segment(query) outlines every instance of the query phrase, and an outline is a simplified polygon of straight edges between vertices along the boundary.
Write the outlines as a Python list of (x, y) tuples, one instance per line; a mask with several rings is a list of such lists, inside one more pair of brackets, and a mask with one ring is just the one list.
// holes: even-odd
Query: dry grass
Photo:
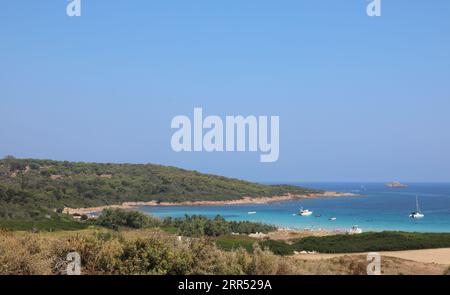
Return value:
[(0, 274), (16, 274), (21, 275), (44, 274), (52, 274), (52, 257), (49, 249), (53, 246), (54, 240), (48, 239), (43, 239), (35, 234), (31, 234), (24, 236), (17, 236), (10, 233), (0, 232)]
[[(302, 270), (304, 270), (306, 274), (316, 275), (314, 274), (327, 275), (367, 275), (367, 266), (366, 255), (343, 255), (338, 257), (323, 259), (302, 259), (296, 258)], [(392, 257), (386, 257), (382, 257), (381, 271), (383, 275), (441, 275), (445, 273), (447, 266), (433, 263), (423, 263)]]
[[(21, 275), (42, 274), (63, 274), (66, 266), (65, 258), (68, 252), (76, 251), (82, 256), (82, 274), (226, 274), (285, 275), (289, 274), (322, 275), (365, 275), (367, 263), (365, 255), (348, 255), (325, 259), (302, 259), (298, 257), (280, 257), (255, 245), (253, 255), (242, 249), (228, 252), (220, 250), (209, 239), (184, 239), (180, 241), (173, 235), (156, 229), (126, 230), (118, 233), (110, 230), (92, 228), (88, 230), (50, 233), (0, 232), (0, 274), (17, 274)], [(448, 272), (448, 266), (410, 261), (398, 258), (382, 257), (382, 274), (394, 275), (441, 274)]]

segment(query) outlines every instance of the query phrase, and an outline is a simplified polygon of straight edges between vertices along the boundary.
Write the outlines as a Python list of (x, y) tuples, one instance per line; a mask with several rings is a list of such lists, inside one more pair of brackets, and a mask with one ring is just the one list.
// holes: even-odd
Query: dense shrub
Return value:
[(216, 244), (219, 248), (223, 250), (230, 251), (236, 250), (241, 248), (246, 250), (248, 252), (252, 252), (253, 250), (253, 245), (258, 242), (257, 240), (246, 236), (223, 236), (216, 239)]
[(254, 245), (257, 244), (261, 247), (260, 248), (269, 250), (276, 255), (285, 256), (294, 255), (294, 250), (292, 246), (283, 241), (271, 240), (259, 240), (255, 239), (245, 236), (224, 236), (216, 239), (216, 243), (217, 247), (223, 250), (230, 251), (242, 248), (251, 253), (254, 251)]
[(267, 249), (268, 249), (272, 252), (277, 255), (285, 256), (292, 255), (294, 254), (294, 250), (292, 246), (283, 241), (269, 240), (265, 240), (260, 243), (262, 248)]
[(177, 228), (179, 233), (184, 236), (194, 237), (205, 236), (216, 237), (218, 236), (229, 235), (233, 233), (244, 234), (256, 233), (258, 232), (267, 233), (271, 231), (275, 231), (277, 228), (273, 226), (260, 223), (256, 223), (245, 221), (236, 222), (234, 221), (226, 221), (222, 216), (217, 216), (213, 219), (202, 216), (186, 216), (183, 218), (176, 218), (178, 219), (166, 218), (163, 222), (163, 226)]
[(139, 212), (126, 210), (122, 209), (113, 209), (109, 208), (103, 210), (101, 214), (97, 219), (95, 223), (98, 225), (114, 229), (118, 229), (121, 225), (122, 226), (133, 228), (137, 228), (152, 227), (160, 225), (160, 221), (157, 219)]

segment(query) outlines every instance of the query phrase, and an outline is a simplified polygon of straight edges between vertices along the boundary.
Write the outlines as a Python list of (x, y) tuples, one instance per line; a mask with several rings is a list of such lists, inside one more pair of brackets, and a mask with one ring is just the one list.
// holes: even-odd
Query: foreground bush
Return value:
[[(71, 232), (51, 234), (45, 233), (16, 233), (0, 232), (0, 275), (7, 274), (29, 275), (34, 274), (65, 274), (67, 266), (66, 258), (68, 253), (75, 251), (81, 255), (81, 270), (84, 275), (117, 274), (200, 275), (210, 274), (217, 275), (276, 275), (299, 274), (365, 274), (365, 267), (367, 263), (365, 256), (348, 256), (325, 260), (300, 260), (296, 258), (277, 256), (267, 249), (255, 243), (250, 253), (242, 248), (226, 251), (219, 250), (210, 239), (179, 239), (157, 230), (138, 230), (117, 232), (108, 230), (95, 231), (89, 230), (75, 234)], [(446, 268), (435, 264), (425, 264), (386, 257), (382, 261), (383, 272), (387, 274), (443, 274)]]
[(212, 240), (204, 239), (179, 239), (162, 232), (156, 230), (145, 232), (141, 238), (131, 238), (125, 234), (108, 231), (98, 231), (94, 233), (73, 235), (66, 238), (50, 238), (46, 235), (27, 233), (23, 236), (4, 232), (0, 233), (0, 274), (65, 274), (67, 266), (66, 258), (68, 253), (77, 252), (81, 255), (82, 274), (116, 274), (127, 275), (131, 274), (156, 275), (203, 275), (210, 274), (214, 275), (275, 274), (286, 274), (295, 273), (295, 267), (293, 263), (276, 256), (267, 250), (263, 250), (256, 244), (252, 255), (242, 248), (232, 251), (223, 251), (218, 249)]
[(17, 237), (9, 233), (0, 231), (0, 275), (13, 275), (51, 274), (52, 272), (52, 257), (48, 247), (52, 244), (45, 241), (35, 235), (28, 235), (24, 237)]

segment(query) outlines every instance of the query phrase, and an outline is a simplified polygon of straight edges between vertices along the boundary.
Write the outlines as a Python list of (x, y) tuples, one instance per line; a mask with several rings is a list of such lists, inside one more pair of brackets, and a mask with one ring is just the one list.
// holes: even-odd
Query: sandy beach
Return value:
[(172, 202), (159, 202), (155, 201), (143, 202), (127, 202), (120, 204), (86, 208), (64, 208), (63, 213), (72, 215), (76, 214), (80, 215), (98, 213), (107, 208), (131, 209), (146, 206), (210, 206), (231, 205), (264, 204), (296, 200), (322, 198), (345, 197), (353, 197), (362, 196), (358, 194), (327, 191), (327, 192), (311, 194), (301, 195), (289, 194), (281, 196), (265, 197), (256, 198), (250, 197), (245, 197), (236, 200), (216, 201), (194, 201)]

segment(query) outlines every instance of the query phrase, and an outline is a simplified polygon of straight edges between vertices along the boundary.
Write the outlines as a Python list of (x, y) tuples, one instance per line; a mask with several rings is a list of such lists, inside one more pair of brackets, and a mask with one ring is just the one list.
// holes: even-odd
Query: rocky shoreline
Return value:
[(294, 200), (311, 199), (322, 198), (345, 197), (353, 197), (362, 196), (358, 194), (334, 192), (329, 191), (327, 192), (302, 195), (289, 194), (281, 196), (265, 197), (256, 198), (250, 197), (245, 197), (235, 200), (213, 201), (194, 201), (172, 202), (160, 202), (156, 201), (142, 202), (126, 202), (121, 204), (86, 208), (64, 208), (63, 213), (74, 215), (94, 214), (102, 211), (107, 208), (132, 209), (145, 206), (210, 206), (231, 205), (266, 204)]

